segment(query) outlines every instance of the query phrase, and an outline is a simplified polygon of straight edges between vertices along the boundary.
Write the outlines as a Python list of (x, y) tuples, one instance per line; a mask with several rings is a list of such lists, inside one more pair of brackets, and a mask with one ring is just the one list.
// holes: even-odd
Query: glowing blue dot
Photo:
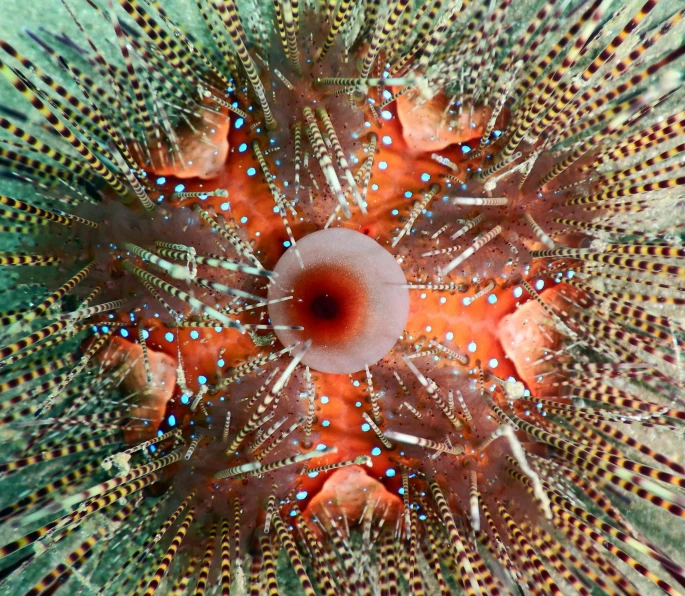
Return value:
[(363, 423), (361, 426), (362, 431), (364, 432), (368, 432), (370, 429), (371, 428), (369, 424), (367, 423)]
[(450, 331), (446, 333), (446, 339), (448, 340), (452, 340), (454, 337), (454, 333)]
[(241, 153), (246, 151), (248, 147), (249, 146), (245, 143), (241, 143), (238, 149), (238, 151), (241, 152)]
[(391, 213), (395, 216), (399, 214), (399, 211), (397, 209), (393, 209)]
[(256, 169), (253, 167), (251, 167), (247, 169), (247, 175), (250, 176), (254, 176), (256, 173)]
[(176, 425), (176, 421), (175, 414), (174, 416), (173, 414), (168, 417), (168, 422), (169, 426), (173, 426), (172, 427)]
[(372, 184), (371, 186), (372, 190), (377, 191), (378, 189), (379, 188), (377, 184)]
[(234, 127), (237, 129), (241, 128), (244, 123), (244, 119), (242, 118), (237, 118), (235, 122)]
[(494, 294), (490, 294), (487, 299), (488, 303), (493, 304), (495, 304), (497, 301), (497, 296)]
[(243, 224), (247, 223), (248, 219), (248, 217), (244, 216), (242, 218), (241, 216), (240, 222)]
[(404, 196), (407, 198), (411, 198), (413, 195), (414, 194), (410, 191), (405, 191)]
[(471, 152), (471, 148), (467, 145), (463, 145), (461, 148), (461, 150), (463, 154), (467, 154)]
[(222, 211), (226, 211), (230, 209), (230, 204), (227, 202), (225, 202), (221, 204), (220, 208)]
[(360, 386), (360, 382), (358, 380), (354, 380), (353, 382), (353, 386), (358, 387)]
[(322, 424), (324, 427), (328, 427), (330, 425), (330, 421), (328, 420), (324, 420), (322, 423)]
[(387, 136), (383, 136), (382, 139), (383, 144), (387, 145), (391, 145), (392, 143), (392, 139), (391, 137), (386, 135)]
[(165, 339), (170, 342), (174, 340), (174, 334), (171, 332), (167, 332), (165, 335)]
[(129, 332), (125, 329), (121, 329), (120, 334), (121, 332), (122, 337), (127, 337), (129, 336)]
[(164, 177), (159, 177), (156, 181), (157, 184), (160, 185), (164, 185), (166, 182), (166, 178)]
[(207, 378), (207, 377), (203, 375), (199, 375), (198, 378), (198, 382), (202, 385), (206, 384), (208, 379)]
[(535, 287), (538, 291), (543, 289), (545, 284), (544, 280), (537, 280), (535, 283)]
[(195, 330), (192, 330), (190, 333), (190, 337), (193, 339), (198, 339), (199, 337), (199, 332)]
[(283, 242), (283, 246), (287, 248), (291, 246), (291, 242), (287, 240)]
[(144, 340), (146, 340), (148, 339), (150, 334), (149, 333), (147, 330), (143, 330), (142, 332), (142, 336)]
[(322, 444), (317, 445), (316, 450), (321, 451), (325, 451), (327, 448), (325, 444), (321, 443)]
[(371, 454), (374, 456), (379, 456), (381, 453), (382, 452), (380, 448), (378, 447), (373, 447), (371, 451)]
[(523, 292), (522, 288), (520, 287), (516, 287), (515, 289), (514, 287), (513, 293), (516, 298), (520, 298), (522, 296)]
[(495, 138), (498, 138), (502, 135), (502, 131), (498, 130), (494, 130), (493, 133), (492, 133)]
[(224, 359), (220, 359), (217, 361), (217, 365), (220, 367), (223, 367), (225, 365), (225, 361)]
[(388, 166), (387, 162), (383, 161), (380, 161), (378, 165), (378, 168), (381, 170), (386, 170)]
[(472, 300), (471, 299), (470, 297), (464, 297), (462, 300), (463, 305), (468, 306), (470, 305)]
[(307, 497), (308, 493), (306, 490), (303, 490), (296, 493), (296, 499), (300, 500), (304, 500)]
[(499, 363), (497, 359), (495, 358), (491, 358), (488, 362), (489, 367), (491, 368), (495, 368), (497, 367)]
[(109, 327), (107, 326), (102, 326), (101, 331), (104, 333), (108, 333), (109, 331)]
[(324, 396), (326, 395), (322, 396), (321, 396), (320, 400), (322, 404), (326, 404), (330, 401), (329, 400), (328, 396)]
[(424, 173), (421, 175), (421, 179), (424, 183), (425, 182), (429, 181), (431, 177), (430, 174), (426, 173)]
[(404, 495), (404, 488), (402, 487), (401, 486), (398, 490), (398, 494), (403, 495)]
[(156, 450), (156, 446), (154, 445), (153, 445), (149, 446), (150, 453), (151, 452), (155, 452)]
[(190, 400), (189, 396), (186, 394), (182, 394), (181, 397), (181, 402), (184, 404), (188, 404)]
[(473, 341), (472, 341), (468, 344), (467, 349), (468, 351), (472, 353), (474, 353), (475, 352), (477, 348), (477, 344)]
[(396, 471), (394, 469), (390, 468), (386, 470), (386, 476), (389, 477), (393, 477), (396, 475)]
[(355, 407), (361, 407), (362, 403), (360, 401), (356, 401), (358, 402), (355, 402)]
[(389, 120), (392, 119), (392, 114), (391, 112), (387, 110), (383, 110), (381, 113), (381, 117), (385, 120)]
[(179, 193), (184, 191), (185, 190), (185, 186), (182, 184), (177, 184), (174, 189), (176, 193)]

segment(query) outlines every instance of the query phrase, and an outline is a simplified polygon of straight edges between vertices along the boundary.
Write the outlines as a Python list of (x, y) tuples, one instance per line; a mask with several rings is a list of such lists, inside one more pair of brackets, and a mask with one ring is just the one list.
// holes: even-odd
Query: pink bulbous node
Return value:
[[(409, 294), (404, 273), (394, 257), (377, 242), (361, 233), (349, 229), (335, 228), (315, 232), (301, 239), (282, 256), (274, 270), (277, 276), (269, 288), (268, 297), (269, 301), (282, 300), (268, 306), (272, 324), (279, 326), (302, 326), (303, 330), (277, 329), (276, 334), (285, 346), (311, 339), (312, 345), (301, 362), (320, 372), (343, 374), (356, 372), (379, 361), (391, 350), (403, 331), (409, 313)], [(301, 258), (303, 267), (298, 259), (297, 250)]]

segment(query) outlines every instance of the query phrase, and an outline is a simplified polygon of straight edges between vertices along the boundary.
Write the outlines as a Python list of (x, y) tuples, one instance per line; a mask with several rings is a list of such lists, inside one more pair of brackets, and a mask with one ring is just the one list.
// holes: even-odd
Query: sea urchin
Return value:
[(639, 594), (645, 581), (674, 596), (685, 590), (685, 570), (624, 511), (638, 499), (676, 518), (685, 518), (685, 467), (670, 455), (683, 428), (682, 307), (685, 303), (685, 254), (679, 234), (683, 221), (683, 25), (683, 3), (605, 0), (514, 2), (510, 0), (273, 1), (195, 0), (198, 25), (185, 28), (159, 0), (54, 0), (71, 22), (68, 34), (29, 30), (21, 43), (0, 40), (0, 73), (17, 102), (0, 109), (0, 212), (5, 250), (0, 257), (6, 289), (0, 367), (2, 589), (8, 593), (179, 594), (576, 594)]

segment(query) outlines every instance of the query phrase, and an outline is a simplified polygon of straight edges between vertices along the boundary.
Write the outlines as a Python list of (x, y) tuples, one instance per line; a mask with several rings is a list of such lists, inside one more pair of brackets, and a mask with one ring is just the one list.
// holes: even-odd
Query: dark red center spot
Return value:
[(313, 315), (321, 319), (334, 319), (338, 315), (339, 309), (339, 303), (335, 298), (328, 294), (322, 294), (322, 295), (315, 297), (311, 304), (311, 311)]
[(299, 274), (293, 283), (293, 298), (290, 304), (290, 312), (287, 318), (288, 324), (304, 326), (304, 335), (312, 340), (316, 344), (329, 344), (333, 342), (339, 344), (354, 340), (363, 328), (368, 306), (365, 291), (355, 276), (346, 268), (333, 265), (327, 265), (307, 269)]

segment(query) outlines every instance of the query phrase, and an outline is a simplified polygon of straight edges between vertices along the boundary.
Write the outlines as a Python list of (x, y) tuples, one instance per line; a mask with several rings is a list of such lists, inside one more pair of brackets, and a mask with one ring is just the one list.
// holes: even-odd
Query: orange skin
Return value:
[[(189, 131), (178, 131), (180, 152), (184, 157), (183, 163), (164, 162), (161, 158), (151, 170), (151, 174), (157, 176), (172, 176), (179, 179), (189, 179), (196, 178), (204, 180), (211, 179), (219, 175), (227, 158), (230, 146), (228, 140), (230, 128), (230, 121), (226, 116), (227, 110), (222, 107), (219, 113), (199, 123), (198, 133), (184, 134)], [(205, 104), (212, 104), (208, 100)], [(166, 146), (164, 150), (168, 153)]]
[[(431, 141), (427, 127), (432, 129), (443, 111), (440, 97), (415, 110), (403, 95), (398, 107), (390, 106), (394, 118), (368, 130), (378, 135), (378, 143), (367, 200), (368, 214), (355, 213), (351, 220), (340, 220), (335, 224), (363, 232), (387, 246), (399, 221), (389, 213), (394, 209), (407, 214), (415, 199), (404, 198), (404, 190), (425, 187), (419, 177), (425, 172), (436, 182), (447, 169), (430, 158), (435, 150), (459, 165), (461, 172), (452, 172), (461, 178), (468, 164), (460, 148), (466, 142), (474, 151), (489, 115), (481, 110), (474, 110), (474, 128), (460, 127)], [(534, 376), (524, 360), (530, 353), (507, 347), (523, 319), (542, 320), (544, 314), (532, 304), (516, 312), (517, 303), (528, 300), (527, 293), (517, 300), (511, 288), (496, 287), (492, 292), (498, 301), (491, 305), (484, 296), (465, 307), (463, 297), (475, 294), (477, 287), (464, 294), (411, 291), (411, 307), (405, 334), (416, 338), (423, 336), (464, 352), (470, 342), (475, 341), (478, 347), (468, 355), (472, 364), (480, 360), (484, 368), (493, 357), (500, 363), (493, 371), (500, 378), (515, 376), (531, 388), (536, 385)], [(202, 205), (221, 213), (221, 203), (230, 202), (230, 214), (254, 245), (256, 253), (265, 268), (272, 268), (286, 249), (282, 243), (288, 239), (279, 217), (271, 215), (274, 201), (263, 179), (259, 165), (251, 150), (239, 151), (240, 144), (251, 142), (248, 127), (245, 123), (240, 129), (227, 125), (229, 156), (218, 175), (210, 180), (187, 178), (187, 170), (176, 172), (184, 179), (171, 178), (172, 168), (159, 169), (169, 178), (159, 191), (167, 197), (180, 181), (188, 192), (222, 188), (229, 189), (229, 198), (208, 198)], [(365, 399), (363, 373), (355, 376), (361, 384), (355, 388), (347, 375), (320, 374), (312, 371), (318, 396), (329, 396), (328, 404), (317, 403), (317, 428), (321, 443), (339, 448), (337, 454), (317, 459), (317, 466), (371, 453), (371, 448), (381, 445), (373, 432), (360, 432), (362, 410), (354, 404)], [(217, 380), (217, 362), (221, 357), (225, 362), (224, 370), (267, 351), (254, 345), (249, 337), (230, 330), (219, 333), (210, 328), (198, 328), (199, 339), (190, 340), (191, 329), (180, 329), (181, 355), (188, 385), (194, 392), (199, 388), (198, 375), (206, 376), (210, 384)], [(360, 473), (349, 470), (303, 478), (302, 484), (313, 509), (330, 500), (336, 503), (343, 485)], [(373, 467), (363, 469), (372, 478), (384, 478), (385, 488), (374, 480), (370, 486), (381, 503), (377, 509), (399, 510), (397, 491), (399, 474), (391, 482), (385, 477), (386, 469), (394, 467), (386, 451), (373, 459)], [(150, 332), (149, 350), (164, 352), (176, 362), (178, 343), (165, 341), (164, 336), (168, 329), (158, 328)], [(548, 343), (534, 324), (527, 330), (526, 343), (539, 356), (541, 347)], [(299, 238), (317, 229), (312, 223), (290, 219), (295, 238)], [(163, 420), (167, 400), (149, 399), (144, 405), (161, 409), (154, 419)], [(390, 135), (392, 142), (389, 146), (381, 139)], [(256, 169), (256, 175), (247, 175), (248, 168)], [(453, 333), (453, 340), (446, 341), (447, 331)], [(186, 204), (193, 204), (198, 199), (187, 199)], [(329, 427), (319, 424), (326, 420), (330, 421)], [(387, 168), (380, 169), (381, 162), (387, 163)]]

